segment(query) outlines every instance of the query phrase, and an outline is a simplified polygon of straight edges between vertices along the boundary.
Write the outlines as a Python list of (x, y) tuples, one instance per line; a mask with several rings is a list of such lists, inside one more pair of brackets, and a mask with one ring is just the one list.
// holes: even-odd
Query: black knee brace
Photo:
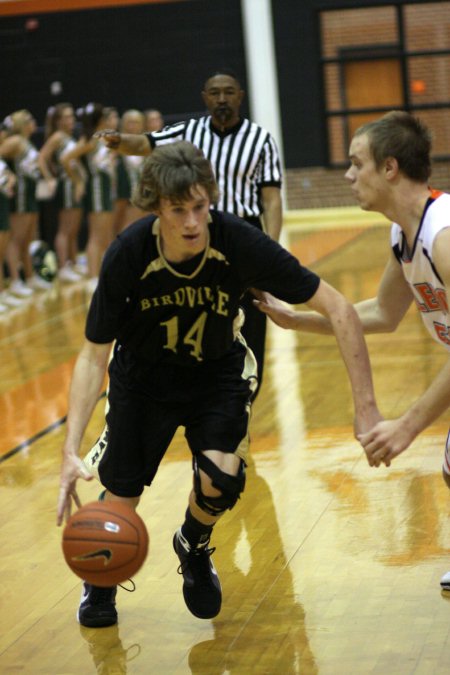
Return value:
[[(245, 485), (245, 466), (242, 460), (239, 469), (238, 476), (233, 476), (223, 472), (218, 466), (202, 453), (197, 454), (193, 459), (194, 483), (194, 490), (196, 497), (196, 503), (205, 512), (213, 516), (220, 516), (228, 509), (232, 509), (236, 503), (244, 489)], [(211, 497), (203, 494), (201, 489), (200, 468), (211, 478), (212, 486), (221, 492), (221, 496)]]

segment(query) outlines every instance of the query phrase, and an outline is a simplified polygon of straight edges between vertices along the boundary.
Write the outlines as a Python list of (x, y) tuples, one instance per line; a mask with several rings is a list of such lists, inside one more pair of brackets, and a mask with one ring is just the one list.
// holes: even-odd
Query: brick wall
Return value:
[[(344, 178), (345, 168), (331, 169), (318, 167), (303, 169), (290, 169), (286, 171), (285, 177), (287, 208), (292, 209), (302, 209), (347, 206), (355, 206), (355, 200)], [(439, 162), (434, 165), (430, 184), (435, 188), (450, 192), (450, 162)]]
[[(376, 51), (380, 47), (396, 46), (400, 49), (400, 39), (396, 8), (391, 6), (326, 11), (321, 12), (321, 31), (322, 57), (339, 58), (343, 50), (368, 48)], [(449, 50), (450, 2), (404, 5), (404, 46), (406, 52), (434, 50)], [(450, 55), (442, 54), (407, 57), (406, 84), (411, 106), (427, 104), (445, 104), (449, 101), (450, 81)], [(329, 156), (332, 164), (338, 164), (346, 159), (345, 129), (351, 137), (352, 128), (380, 116), (375, 113), (360, 119), (356, 116), (335, 116), (328, 119)], [(347, 107), (349, 90), (349, 84), (343, 85), (345, 66), (341, 63), (326, 63), (323, 70), (326, 105), (328, 111), (336, 112)], [(420, 110), (419, 115), (434, 133), (434, 152), (436, 156), (442, 157), (450, 154), (450, 112), (447, 107), (433, 110)], [(402, 107), (390, 98), (393, 92), (386, 92), (386, 87), (381, 86), (378, 90), (373, 86), (369, 101), (360, 100), (356, 107)], [(370, 62), (366, 66), (370, 77)], [(391, 82), (394, 73), (389, 74)]]

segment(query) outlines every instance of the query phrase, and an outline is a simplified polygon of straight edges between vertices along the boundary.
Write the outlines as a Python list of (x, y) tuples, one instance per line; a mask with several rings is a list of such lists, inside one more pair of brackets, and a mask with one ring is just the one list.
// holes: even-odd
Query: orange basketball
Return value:
[(147, 555), (149, 542), (148, 532), (143, 521), (133, 508), (123, 502), (99, 501), (86, 504), (70, 517), (63, 531), (62, 546), (65, 560), (74, 573), (90, 584), (104, 587), (113, 586), (126, 580), (135, 574), (141, 567)]

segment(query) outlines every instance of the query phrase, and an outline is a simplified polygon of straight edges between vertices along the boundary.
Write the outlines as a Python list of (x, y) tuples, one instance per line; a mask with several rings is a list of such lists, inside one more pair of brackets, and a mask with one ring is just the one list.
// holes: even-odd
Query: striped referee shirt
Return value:
[(215, 206), (219, 210), (232, 213), (242, 218), (259, 218), (263, 211), (260, 195), (261, 188), (267, 186), (281, 187), (282, 174), (277, 146), (271, 134), (261, 127), (247, 119), (243, 119), (235, 126), (222, 132), (212, 126), (210, 115), (196, 119), (192, 119), (169, 126), (160, 131), (147, 134), (152, 147), (180, 140), (187, 140), (200, 148), (212, 164), (220, 192), (220, 198)]

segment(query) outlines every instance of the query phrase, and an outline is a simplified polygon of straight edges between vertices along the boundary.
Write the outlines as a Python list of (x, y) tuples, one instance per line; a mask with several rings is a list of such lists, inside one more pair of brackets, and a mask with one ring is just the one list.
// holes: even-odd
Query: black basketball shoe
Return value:
[(207, 548), (209, 541), (193, 549), (179, 530), (175, 534), (173, 540), (174, 549), (178, 556), (180, 561), (178, 573), (183, 575), (184, 580), (183, 587), (183, 595), (187, 606), (191, 613), (198, 618), (207, 619), (215, 617), (219, 612), (221, 608), (222, 593), (219, 579), (211, 558), (214, 548)]
[(117, 586), (109, 587), (99, 587), (83, 582), (83, 590), (77, 617), (80, 624), (87, 627), (106, 627), (116, 624), (118, 619), (117, 611), (115, 605), (115, 599), (117, 590)]

